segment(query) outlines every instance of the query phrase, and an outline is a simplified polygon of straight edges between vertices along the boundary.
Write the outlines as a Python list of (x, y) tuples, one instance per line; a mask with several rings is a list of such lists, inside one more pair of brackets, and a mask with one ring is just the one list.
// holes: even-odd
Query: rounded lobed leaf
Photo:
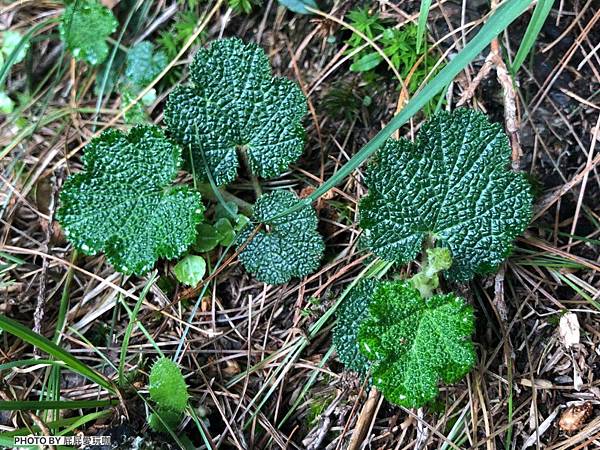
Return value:
[(178, 365), (166, 357), (162, 357), (153, 364), (150, 374), (149, 381), (149, 392), (152, 399), (159, 406), (159, 411), (168, 410), (175, 413), (180, 413), (185, 410), (189, 396), (184, 378)]
[(154, 80), (166, 66), (168, 63), (167, 55), (162, 51), (155, 51), (154, 46), (150, 41), (142, 41), (133, 46), (129, 51), (127, 55), (127, 65), (125, 73), (125, 77), (135, 90), (140, 90)]
[(368, 359), (361, 353), (357, 339), (360, 324), (369, 316), (369, 307), (378, 281), (374, 279), (363, 279), (355, 286), (351, 290), (340, 304), (336, 313), (337, 317), (336, 325), (333, 331), (332, 342), (336, 349), (338, 357), (348, 370), (358, 373), (361, 378), (365, 377), (371, 365)]
[(323, 240), (316, 229), (318, 220), (314, 209), (309, 205), (304, 206), (294, 213), (275, 218), (300, 201), (292, 192), (279, 190), (261, 196), (255, 204), (253, 219), (240, 233), (238, 250), (250, 238), (257, 224), (264, 224), (257, 233), (247, 244), (239, 256), (240, 261), (248, 271), (255, 275), (257, 279), (268, 284), (279, 284), (287, 282), (293, 277), (303, 277), (313, 272), (317, 269), (324, 250)]
[(438, 396), (438, 384), (439, 380), (449, 383), (456, 382), (469, 372), (475, 363), (476, 357), (470, 337), (474, 330), (474, 311), (463, 299), (452, 294), (436, 295), (426, 299), (407, 281), (380, 282), (376, 288), (369, 306), (369, 317), (359, 326), (358, 339), (360, 350), (373, 364), (372, 375), (373, 383), (390, 402), (407, 407), (420, 407)]
[(510, 253), (513, 239), (524, 231), (531, 219), (533, 199), (530, 186), (523, 175), (507, 168), (511, 152), (506, 135), (498, 124), (491, 124), (483, 114), (469, 109), (459, 109), (451, 113), (440, 112), (427, 121), (422, 127), (414, 144), (406, 140), (388, 140), (369, 165), (366, 176), (369, 193), (360, 203), (361, 227), (365, 229), (367, 244), (375, 254), (387, 260), (405, 263), (414, 260), (420, 250), (424, 239), (433, 238), (438, 246), (450, 248), (453, 264), (447, 273), (450, 278), (460, 281), (468, 280), (477, 273), (484, 274), (492, 272)]
[(117, 29), (118, 23), (111, 11), (96, 0), (74, 1), (66, 7), (59, 26), (61, 38), (77, 60), (85, 61), (93, 66), (101, 64), (106, 58), (108, 54), (108, 47), (105, 40)]
[(173, 187), (171, 183), (181, 163), (180, 148), (165, 138), (161, 130), (153, 126), (136, 126), (127, 135), (115, 130), (105, 132), (87, 145), (83, 160), (84, 171), (69, 177), (65, 183), (60, 196), (60, 206), (57, 212), (57, 219), (61, 225), (68, 240), (83, 253), (91, 255), (104, 251), (110, 263), (120, 272), (141, 274), (151, 269), (158, 258), (174, 258), (180, 255), (195, 241), (196, 225), (202, 221), (203, 206), (199, 194), (185, 187)]
[(275, 177), (287, 170), (289, 165), (298, 159), (303, 152), (305, 133), (301, 121), (307, 111), (306, 101), (302, 92), (294, 82), (285, 78), (272, 76), (268, 58), (258, 45), (233, 38), (213, 41), (209, 46), (198, 51), (190, 68), (191, 85), (176, 87), (169, 97), (164, 112), (165, 122), (171, 134), (182, 144), (191, 145), (191, 164), (196, 170), (206, 166), (219, 186), (228, 183), (236, 178), (239, 164), (238, 152), (243, 152), (253, 174), (263, 178)]

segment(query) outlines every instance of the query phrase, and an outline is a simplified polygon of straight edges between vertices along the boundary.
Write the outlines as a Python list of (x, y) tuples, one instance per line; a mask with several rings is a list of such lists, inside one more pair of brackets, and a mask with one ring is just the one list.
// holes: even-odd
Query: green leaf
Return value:
[(361, 225), (365, 230), (367, 244), (375, 254), (387, 260), (404, 263), (414, 260), (421, 249), (423, 240), (434, 240), (437, 246), (449, 248), (453, 263), (447, 274), (453, 279), (463, 281), (472, 278), (475, 273), (491, 273), (509, 255), (513, 239), (524, 231), (531, 219), (533, 200), (530, 187), (524, 175), (507, 170), (511, 152), (506, 135), (498, 124), (491, 124), (484, 115), (472, 110), (460, 109), (452, 113), (442, 112), (434, 116), (423, 125), (414, 144), (406, 140), (388, 140), (368, 167), (366, 177), (369, 193), (360, 203)]
[(416, 47), (418, 53), (419, 52), (426, 33), (426, 25), (429, 12), (431, 6), (432, 0), (421, 0), (418, 22), (418, 27)]
[(315, 212), (310, 205), (304, 206), (294, 213), (276, 217), (300, 201), (292, 192), (279, 190), (261, 196), (256, 203), (252, 222), (242, 231), (238, 240), (241, 245), (247, 241), (258, 223), (262, 224), (261, 228), (240, 254), (239, 258), (244, 267), (259, 280), (268, 284), (278, 284), (285, 283), (293, 277), (303, 277), (313, 272), (317, 269), (324, 250), (324, 243), (317, 230), (317, 224), (318, 220)]
[(555, 2), (554, 0), (539, 0), (536, 5), (532, 16), (513, 62), (511, 69), (513, 74), (517, 72), (534, 45), (543, 25), (550, 13)]
[(235, 232), (229, 220), (225, 218), (220, 218), (215, 224), (215, 228), (218, 234), (219, 242), (221, 245), (226, 247), (232, 244), (235, 239)]
[(373, 383), (390, 402), (407, 407), (420, 407), (438, 396), (438, 382), (452, 383), (461, 379), (475, 364), (476, 357), (470, 337), (474, 330), (474, 316), (472, 307), (466, 305), (463, 299), (452, 294), (433, 296), (425, 300), (410, 283), (403, 281), (381, 282), (376, 289), (369, 307), (370, 316), (359, 326), (358, 339), (361, 351), (373, 364), (372, 375)]
[(231, 182), (236, 178), (239, 165), (238, 151), (248, 162), (249, 168), (254, 175), (269, 178), (280, 175), (303, 153), (305, 134), (301, 121), (307, 111), (306, 101), (302, 92), (294, 82), (285, 78), (272, 76), (268, 58), (260, 47), (252, 43), (244, 43), (238, 39), (225, 39), (212, 42), (209, 47), (198, 51), (190, 68), (191, 85), (176, 87), (169, 97), (164, 112), (165, 122), (171, 134), (182, 144), (192, 146), (193, 168), (208, 167), (216, 184), (221, 185)]
[(284, 6), (291, 11), (300, 14), (313, 14), (306, 8), (309, 7), (313, 9), (318, 9), (318, 6), (314, 0), (278, 0), (281, 5)]
[(156, 412), (150, 414), (148, 418), (148, 423), (151, 428), (155, 431), (161, 433), (168, 433), (168, 429), (175, 429), (180, 421), (181, 421), (182, 415), (180, 412), (176, 412), (168, 409), (162, 409), (158, 408)]
[(151, 399), (159, 405), (159, 410), (169, 410), (178, 413), (182, 413), (186, 408), (189, 396), (184, 378), (178, 365), (166, 357), (162, 357), (153, 364), (150, 374), (149, 381), (149, 391)]
[(26, 40), (24, 43), (20, 42), (24, 39), (18, 31), (7, 30), (1, 33), (2, 39), (2, 43), (1, 52), (7, 57), (11, 55), (14, 51), (18, 49), (18, 51), (15, 56), (12, 62), (14, 64), (21, 62), (25, 58), (27, 51), (29, 47), (29, 42)]
[(72, 53), (75, 59), (87, 62), (93, 66), (100, 64), (105, 60), (108, 54), (108, 46), (105, 40), (117, 29), (118, 23), (111, 11), (95, 0), (86, 0), (72, 3), (66, 7), (59, 27), (61, 38)]
[(0, 91), (0, 113), (5, 114), (9, 114), (13, 112), (14, 110), (14, 103), (12, 99), (4, 92)]
[(195, 287), (202, 279), (206, 272), (206, 263), (203, 257), (195, 255), (188, 255), (175, 265), (173, 270), (178, 281), (189, 286)]
[(348, 370), (357, 372), (361, 378), (366, 376), (371, 364), (365, 356), (360, 351), (357, 339), (360, 324), (366, 320), (369, 315), (368, 308), (371, 302), (375, 288), (378, 283), (376, 279), (366, 279), (359, 282), (348, 294), (339, 306), (337, 312), (337, 320), (336, 325), (333, 331), (332, 342), (337, 351), (338, 357)]
[(219, 243), (219, 235), (216, 229), (211, 224), (202, 223), (197, 226), (197, 238), (195, 243), (192, 248), (198, 252), (208, 252), (214, 249)]
[(66, 237), (83, 253), (91, 255), (104, 251), (111, 264), (120, 272), (142, 274), (151, 269), (158, 258), (172, 259), (180, 255), (195, 241), (196, 225), (203, 220), (203, 207), (199, 194), (186, 187), (176, 187), (171, 185), (181, 163), (181, 149), (165, 138), (161, 130), (153, 126), (135, 126), (127, 136), (116, 130), (107, 131), (86, 146), (83, 172), (73, 175), (66, 181), (60, 196), (61, 205), (57, 213), (57, 218), (64, 230)]
[(372, 52), (374, 53), (369, 53), (363, 56), (352, 64), (351, 63), (350, 70), (356, 72), (365, 72), (371, 70), (380, 64), (383, 58), (376, 52)]
[(166, 66), (168, 63), (167, 55), (162, 51), (155, 51), (154, 46), (150, 41), (141, 41), (130, 49), (127, 55), (127, 65), (125, 73), (126, 80), (136, 89), (140, 90), (154, 80)]

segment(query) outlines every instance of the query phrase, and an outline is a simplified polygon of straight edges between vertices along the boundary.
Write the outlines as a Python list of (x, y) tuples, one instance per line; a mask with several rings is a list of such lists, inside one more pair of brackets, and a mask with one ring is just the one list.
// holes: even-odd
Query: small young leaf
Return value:
[(170, 185), (181, 163), (181, 149), (165, 138), (161, 130), (152, 126), (136, 126), (126, 135), (116, 130), (107, 131), (87, 145), (84, 157), (84, 171), (71, 176), (65, 183), (60, 196), (60, 207), (57, 212), (57, 217), (68, 239), (82, 252), (91, 256), (103, 250), (109, 260), (119, 272), (142, 274), (149, 270), (159, 257), (171, 259), (180, 255), (195, 241), (196, 225), (203, 220), (203, 208), (199, 194), (185, 187), (175, 187)]
[(225, 218), (220, 218), (215, 224), (215, 228), (217, 231), (219, 239), (219, 242), (221, 245), (226, 247), (232, 244), (235, 239), (235, 232), (229, 220)]
[(376, 52), (372, 52), (374, 53), (369, 53), (363, 56), (352, 64), (351, 63), (350, 70), (356, 72), (365, 72), (373, 69), (380, 64), (383, 60), (381, 56)]
[(244, 43), (238, 39), (224, 39), (211, 42), (209, 47), (198, 51), (190, 68), (191, 85), (176, 87), (169, 97), (164, 112), (165, 122), (170, 132), (180, 143), (192, 146), (193, 165), (196, 169), (205, 167), (204, 160), (217, 185), (227, 184), (236, 178), (239, 164), (238, 152), (243, 152), (253, 174), (265, 178), (275, 177), (284, 172), (303, 152), (305, 133), (301, 121), (307, 111), (306, 99), (297, 85), (286, 78), (272, 76), (268, 58), (260, 47), (252, 43)]
[(150, 374), (149, 381), (149, 392), (152, 399), (159, 407), (159, 411), (165, 410), (169, 410), (176, 413), (182, 413), (186, 408), (189, 395), (188, 395), (186, 383), (179, 367), (171, 360), (163, 356), (153, 364)]
[(148, 41), (141, 41), (130, 49), (127, 55), (127, 65), (125, 75), (128, 82), (135, 89), (140, 90), (149, 84), (165, 68), (168, 63), (167, 57), (165, 53), (161, 51), (155, 51), (152, 43)]
[(11, 62), (14, 64), (21, 62), (25, 57), (27, 53), (29, 46), (29, 42), (25, 42), (24, 44), (20, 44), (23, 38), (19, 32), (10, 30), (6, 30), (1, 33), (2, 41), (1, 53), (7, 58), (20, 46), (21, 48), (16, 55), (15, 59)]
[(4, 92), (0, 91), (0, 113), (5, 114), (9, 114), (13, 112), (14, 108), (14, 103), (12, 99)]
[(420, 407), (438, 396), (438, 381), (452, 383), (461, 379), (475, 364), (476, 357), (470, 337), (474, 330), (474, 316), (472, 307), (466, 305), (463, 299), (452, 294), (433, 296), (427, 299), (422, 298), (418, 290), (405, 280), (379, 283), (369, 305), (370, 316), (360, 325), (358, 335), (360, 350), (373, 364), (372, 375), (373, 383), (390, 402), (407, 407)]
[(366, 279), (360, 281), (348, 294), (339, 306), (336, 313), (337, 317), (336, 325), (333, 331), (332, 340), (337, 352), (338, 357), (348, 370), (357, 372), (361, 378), (366, 375), (371, 365), (369, 361), (360, 351), (357, 337), (360, 324), (366, 320), (369, 315), (368, 309), (372, 299), (374, 291), (378, 283), (376, 279)]
[(196, 287), (206, 273), (206, 263), (203, 257), (195, 255), (187, 255), (174, 266), (173, 270), (178, 281), (189, 286)]
[(197, 228), (197, 238), (195, 243), (192, 248), (198, 252), (208, 252), (214, 249), (219, 243), (219, 234), (213, 225), (205, 223), (200, 223)]
[(313, 9), (318, 9), (318, 6), (314, 0), (278, 0), (280, 4), (284, 6), (291, 11), (300, 14), (313, 14), (306, 8), (309, 7)]
[(257, 201), (254, 208), (253, 222), (249, 223), (241, 233), (238, 241), (240, 246), (249, 239), (257, 223), (262, 224), (262, 228), (246, 246), (239, 256), (240, 261), (248, 271), (254, 274), (257, 279), (268, 284), (278, 284), (285, 283), (293, 277), (304, 277), (317, 269), (324, 250), (324, 243), (317, 230), (317, 216), (311, 206), (307, 205), (292, 213), (278, 218), (274, 218), (299, 202), (298, 198), (291, 192), (279, 190), (271, 193), (262, 195)]
[(77, 60), (85, 61), (93, 66), (100, 64), (105, 60), (108, 54), (107, 37), (113, 33), (117, 28), (118, 23), (111, 11), (96, 0), (84, 0), (71, 3), (66, 8), (59, 27), (61, 38)]
[(489, 123), (484, 115), (473, 110), (459, 109), (452, 113), (441, 112), (429, 119), (422, 127), (414, 144), (406, 140), (388, 140), (368, 167), (366, 177), (369, 193), (360, 203), (361, 225), (365, 230), (367, 243), (374, 253), (385, 259), (402, 263), (412, 261), (420, 250), (424, 239), (432, 238), (438, 246), (450, 248), (453, 263), (447, 274), (453, 279), (463, 281), (472, 278), (475, 273), (490, 273), (509, 255), (513, 239), (523, 232), (530, 221), (532, 213), (532, 195), (530, 186), (523, 174), (513, 172), (507, 169), (511, 152), (506, 136), (499, 125)]

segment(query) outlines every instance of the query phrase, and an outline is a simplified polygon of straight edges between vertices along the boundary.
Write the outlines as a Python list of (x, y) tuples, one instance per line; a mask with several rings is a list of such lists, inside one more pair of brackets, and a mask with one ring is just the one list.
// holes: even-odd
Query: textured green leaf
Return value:
[(150, 374), (149, 381), (149, 392), (152, 399), (159, 407), (159, 411), (168, 410), (179, 414), (185, 410), (189, 396), (184, 378), (178, 365), (166, 357), (162, 357), (153, 364)]
[(170, 428), (172, 430), (176, 428), (182, 417), (182, 414), (168, 409), (157, 409), (156, 413), (151, 413), (148, 418), (148, 423), (151, 428), (155, 431), (161, 433), (168, 433)]
[(192, 146), (193, 164), (197, 172), (206, 163), (218, 186), (235, 180), (240, 163), (238, 153), (242, 153), (254, 175), (269, 178), (280, 175), (303, 153), (305, 134), (301, 121), (307, 111), (306, 101), (299, 87), (289, 79), (272, 76), (268, 58), (260, 47), (252, 43), (244, 43), (238, 39), (225, 39), (212, 42), (209, 47), (198, 51), (190, 68), (191, 85), (176, 87), (168, 99), (164, 113), (165, 122), (172, 135), (183, 144)]
[(165, 68), (168, 63), (167, 55), (162, 51), (155, 51), (154, 46), (150, 41), (141, 41), (130, 49), (127, 55), (127, 65), (125, 75), (128, 82), (136, 89), (141, 89), (148, 85)]
[(261, 196), (255, 204), (253, 219), (241, 233), (238, 239), (240, 245), (246, 242), (259, 222), (263, 226), (240, 254), (239, 258), (245, 268), (259, 280), (269, 284), (279, 284), (287, 282), (293, 277), (303, 277), (313, 272), (317, 269), (324, 250), (324, 243), (317, 230), (317, 224), (318, 220), (315, 212), (310, 205), (305, 205), (293, 213), (276, 217), (300, 201), (292, 192), (279, 190)]
[(508, 167), (511, 150), (506, 136), (498, 124), (490, 124), (484, 115), (473, 110), (459, 109), (452, 113), (444, 112), (438, 113), (424, 124), (414, 144), (406, 140), (388, 140), (369, 165), (366, 177), (369, 193), (360, 203), (361, 227), (365, 229), (367, 244), (375, 254), (387, 260), (405, 263), (414, 260), (420, 250), (424, 239), (433, 239), (438, 246), (450, 248), (453, 264), (447, 274), (455, 280), (467, 280), (477, 273), (485, 274), (493, 271), (509, 255), (513, 239), (523, 232), (530, 221), (532, 213), (532, 196), (530, 187), (523, 174), (510, 171)]
[(136, 126), (127, 136), (116, 130), (107, 131), (87, 145), (84, 157), (84, 171), (72, 176), (66, 181), (60, 196), (61, 205), (57, 213), (57, 218), (64, 230), (66, 236), (81, 252), (91, 255), (104, 250), (109, 261), (119, 272), (141, 274), (149, 270), (159, 258), (175, 258), (184, 252), (195, 239), (196, 225), (202, 221), (203, 208), (199, 194), (184, 187), (175, 187), (170, 185), (181, 163), (181, 149), (165, 138), (161, 130), (152, 126)]
[(85, 61), (93, 66), (102, 63), (108, 55), (108, 47), (105, 40), (117, 29), (118, 23), (111, 11), (95, 0), (86, 0), (72, 3), (66, 7), (59, 27), (61, 38), (77, 60)]
[(369, 361), (360, 351), (357, 339), (360, 324), (366, 320), (369, 315), (368, 308), (371, 302), (375, 288), (378, 283), (376, 279), (366, 279), (359, 282), (348, 294), (339, 306), (337, 312), (337, 321), (333, 333), (332, 340), (337, 352), (338, 357), (348, 370), (356, 372), (362, 377), (366, 375), (371, 365)]
[(206, 272), (206, 262), (203, 257), (196, 255), (187, 255), (174, 266), (173, 270), (178, 281), (189, 286), (195, 287), (203, 278)]
[(390, 402), (407, 407), (419, 407), (432, 400), (438, 395), (438, 381), (452, 383), (461, 379), (475, 364), (476, 357), (470, 337), (474, 330), (474, 316), (472, 307), (466, 305), (463, 299), (452, 294), (433, 296), (427, 299), (422, 298), (418, 290), (406, 281), (380, 282), (374, 293), (369, 308), (370, 316), (359, 326), (358, 339), (361, 352), (373, 363), (372, 374), (373, 383)]

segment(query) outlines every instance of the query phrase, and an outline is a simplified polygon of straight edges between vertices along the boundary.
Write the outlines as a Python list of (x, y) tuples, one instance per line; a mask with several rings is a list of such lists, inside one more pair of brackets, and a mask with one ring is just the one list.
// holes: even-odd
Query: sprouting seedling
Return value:
[(414, 144), (407, 140), (388, 140), (369, 165), (366, 176), (369, 193), (360, 203), (360, 225), (365, 231), (367, 245), (377, 255), (386, 260), (404, 263), (414, 260), (421, 249), (423, 242), (450, 250), (453, 263), (446, 273), (452, 279), (463, 281), (470, 279), (477, 273), (484, 274), (492, 272), (510, 253), (513, 239), (524, 231), (530, 221), (532, 213), (532, 195), (530, 186), (523, 174), (512, 172), (508, 167), (511, 150), (506, 136), (499, 125), (489, 123), (485, 116), (473, 110), (459, 109), (452, 113), (440, 112), (427, 121), (422, 127)]
[[(279, 190), (260, 196), (255, 205), (252, 221), (242, 231), (238, 239), (239, 247), (245, 245), (239, 256), (240, 261), (248, 271), (254, 274), (257, 279), (269, 284), (279, 284), (287, 282), (293, 277), (302, 277), (311, 273), (317, 269), (324, 250), (323, 240), (317, 230), (317, 217), (313, 208), (309, 205), (304, 206), (296, 212), (278, 217), (288, 209), (300, 201), (292, 192)], [(246, 242), (252, 235), (255, 227), (261, 223), (261, 227), (250, 241)]]
[(61, 38), (76, 59), (84, 61), (93, 66), (101, 64), (108, 55), (108, 46), (105, 40), (117, 29), (118, 23), (111, 11), (96, 0), (83, 0), (73, 2), (66, 7), (59, 26)]
[(181, 164), (181, 149), (165, 137), (160, 129), (153, 126), (136, 126), (127, 135), (115, 130), (107, 131), (86, 146), (84, 157), (84, 171), (69, 177), (62, 189), (57, 217), (67, 238), (84, 254), (93, 255), (103, 250), (110, 262), (119, 272), (141, 274), (149, 270), (159, 258), (171, 259), (180, 255), (194, 242), (196, 235), (196, 225), (202, 221), (203, 206), (199, 194), (183, 186), (171, 186)]
[(301, 122), (307, 111), (306, 101), (299, 87), (289, 79), (272, 76), (268, 58), (259, 46), (236, 39), (223, 39), (212, 42), (209, 46), (198, 51), (190, 68), (191, 85), (177, 86), (169, 97), (164, 112), (165, 122), (170, 133), (183, 145), (191, 145), (193, 165), (197, 170), (204, 167), (209, 170), (217, 185), (223, 185), (236, 179), (240, 160), (247, 163), (247, 168), (255, 177), (270, 178), (280, 175), (302, 154), (305, 140), (305, 132)]
[(151, 399), (156, 403), (155, 409), (156, 413), (152, 413), (148, 420), (149, 425), (156, 431), (163, 432), (170, 428), (175, 427), (180, 420), (187, 406), (189, 396), (186, 383), (180, 368), (170, 359), (162, 357), (153, 364), (150, 374), (149, 381), (149, 391)]

